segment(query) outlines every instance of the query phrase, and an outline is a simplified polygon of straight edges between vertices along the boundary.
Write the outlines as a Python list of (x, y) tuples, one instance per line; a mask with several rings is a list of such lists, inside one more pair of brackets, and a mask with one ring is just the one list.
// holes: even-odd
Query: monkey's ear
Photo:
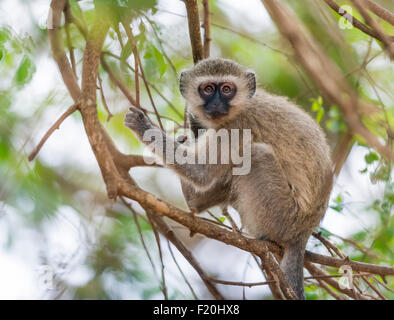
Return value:
[(249, 91), (249, 97), (251, 97), (255, 94), (256, 88), (256, 77), (254, 72), (249, 71), (247, 72), (246, 73), (247, 84)]
[(179, 86), (180, 91), (183, 97), (185, 97), (186, 85), (188, 72), (186, 71), (182, 71), (180, 75)]

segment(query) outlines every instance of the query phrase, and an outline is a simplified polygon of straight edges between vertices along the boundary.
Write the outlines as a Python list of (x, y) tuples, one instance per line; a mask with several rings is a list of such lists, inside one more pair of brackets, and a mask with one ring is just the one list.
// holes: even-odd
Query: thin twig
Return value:
[(366, 276), (362, 276), (362, 278), (367, 285), (383, 300), (387, 300), (387, 298), (368, 280)]
[(136, 42), (132, 31), (130, 26), (126, 23), (122, 23), (123, 26), (126, 32), (126, 34), (129, 40), (135, 58), (138, 62), (139, 67), (141, 71), (142, 78), (147, 92), (151, 103), (157, 118), (160, 127), (164, 132), (164, 128), (162, 124), (160, 116), (158, 112), (151, 93), (144, 71), (136, 44)]
[(378, 280), (375, 276), (372, 276), (373, 279), (380, 285), (384, 287), (384, 288), (392, 293), (394, 293), (394, 290), (393, 290), (387, 286), (383, 283)]
[[(271, 280), (262, 282), (241, 282), (231, 281), (221, 280), (210, 278), (211, 280), (212, 281), (220, 284), (236, 286), (240, 286), (251, 287), (258, 286), (267, 285), (270, 283), (275, 283), (276, 281), (275, 280)], [(343, 274), (336, 274), (334, 275), (321, 275), (304, 277), (304, 280), (319, 279), (336, 278), (340, 278), (344, 276)], [(370, 274), (354, 274), (351, 276), (356, 277), (362, 277)]]
[(67, 4), (64, 11), (66, 23), (65, 22), (66, 41), (69, 52), (72, 69), (76, 78), (77, 78), (76, 67), (74, 52), (72, 41), (70, 34), (70, 22), (72, 21), (71, 16), (71, 9), (68, 3)]
[(136, 102), (138, 107), (140, 108), (140, 93), (139, 78), (138, 74), (139, 70), (139, 63), (138, 58), (135, 52), (134, 56), (135, 72), (134, 76), (135, 86)]
[(79, 104), (75, 104), (71, 106), (70, 106), (59, 118), (49, 129), (40, 141), (36, 147), (30, 154), (28, 157), (28, 160), (31, 161), (34, 159), (41, 149), (44, 144), (51, 135), (57, 128), (58, 130), (60, 126), (64, 120), (78, 109)]
[(313, 234), (313, 236), (321, 242), (328, 250), (331, 254), (331, 252), (335, 252), (340, 258), (344, 259), (345, 257), (339, 249), (329, 241), (322, 236), (321, 232), (316, 233), (315, 231)]
[(320, 280), (321, 279), (316, 279), (318, 283), (319, 286), (326, 290), (328, 294), (335, 298), (337, 300), (347, 300), (347, 298), (345, 296), (338, 294), (331, 289), (325, 282)]
[(115, 74), (111, 68), (108, 65), (103, 55), (102, 56), (100, 60), (103, 68), (108, 74), (110, 78), (115, 84), (122, 92), (133, 106), (138, 107), (135, 97), (133, 96), (129, 90), (123, 83)]
[(124, 46), (124, 45), (121, 32), (120, 31), (119, 24), (116, 24), (114, 27), (115, 32), (117, 35), (118, 40), (122, 50), (123, 50)]
[[(162, 98), (177, 115), (181, 118), (184, 116), (181, 113), (170, 100), (166, 98), (160, 90), (151, 82), (147, 80), (148, 85)], [(106, 51), (102, 52), (106, 55), (108, 55), (120, 61), (121, 61), (121, 57), (114, 54), (110, 52)], [(129, 63), (125, 62), (124, 62), (128, 69), (129, 69), (133, 72), (135, 72), (135, 70)], [(142, 79), (142, 74), (139, 72), (138, 74), (141, 79)]]
[(107, 121), (109, 121), (113, 115), (109, 109), (104, 93), (103, 87), (102, 80), (99, 74), (98, 76), (99, 84), (99, 88), (101, 97), (104, 107), (107, 112)]
[(194, 256), (186, 247), (183, 243), (177, 236), (174, 232), (165, 222), (161, 216), (152, 213), (152, 219), (154, 220), (160, 231), (178, 250), (190, 264), (195, 270), (200, 277), (211, 294), (216, 300), (224, 300), (223, 296), (220, 293), (214, 284), (210, 281), (209, 277), (206, 273), (202, 268), (197, 260)]
[(176, 78), (178, 79), (178, 73), (174, 64), (168, 55), (164, 47), (163, 42), (159, 35), (157, 30), (158, 26), (157, 26), (156, 22), (152, 21), (146, 14), (143, 14), (144, 17), (148, 22), (151, 27), (158, 42), (159, 42), (162, 53), (166, 59), (170, 66)]
[(237, 232), (237, 233), (241, 234), (241, 232), (235, 223), (231, 216), (228, 212), (228, 211), (227, 207), (223, 207), (225, 208), (222, 208), (223, 215), (229, 220), (232, 227), (233, 232)]
[(178, 263), (171, 247), (170, 241), (167, 238), (167, 243), (169, 251), (173, 259), (173, 260), (177, 267), (184, 280), (186, 284), (190, 290), (194, 298), (194, 299), (198, 300), (198, 298), (194, 290), (186, 276)]
[(159, 256), (161, 264), (161, 268), (162, 286), (162, 290), (164, 297), (165, 300), (168, 300), (168, 292), (166, 284), (165, 269), (162, 250), (161, 246), (159, 233), (158, 233), (156, 225), (154, 223), (152, 216), (153, 213), (149, 211), (146, 211), (148, 219), (150, 222), (156, 241), (159, 253)]
[(235, 29), (228, 26), (224, 26), (220, 24), (212, 22), (211, 25), (216, 27), (230, 32), (238, 35), (244, 38), (263, 46), (266, 47), (271, 50), (285, 56), (285, 57), (289, 57), (292, 56), (288, 53), (279, 49), (275, 48), (268, 44), (245, 33), (239, 31)]
[(216, 283), (225, 285), (238, 286), (248, 287), (250, 288), (256, 286), (268, 285), (268, 284), (277, 282), (274, 280), (270, 280), (262, 282), (248, 283), (243, 282), (229, 281), (216, 279), (210, 278), (210, 280)]
[(368, 13), (365, 9), (366, 4), (364, 0), (351, 0), (363, 17), (366, 22), (367, 23), (368, 23), (379, 36), (380, 37), (380, 41), (384, 44), (391, 59), (394, 59), (394, 49), (393, 38), (389, 36), (384, 33), (381, 27)]
[(126, 201), (124, 197), (120, 197), (121, 200), (126, 207), (130, 210), (132, 214), (140, 236), (141, 244), (142, 244), (149, 261), (152, 267), (154, 274), (157, 279), (159, 279), (158, 275), (157, 274), (157, 270), (152, 258), (147, 247), (145, 242), (140, 224), (138, 220), (138, 216), (137, 214), (130, 204)]

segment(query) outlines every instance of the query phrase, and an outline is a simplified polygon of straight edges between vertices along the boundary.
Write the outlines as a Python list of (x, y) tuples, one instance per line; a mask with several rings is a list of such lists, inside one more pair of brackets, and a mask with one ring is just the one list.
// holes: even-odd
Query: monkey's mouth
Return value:
[(214, 111), (210, 112), (204, 112), (205, 115), (208, 119), (213, 120), (218, 120), (223, 118), (227, 116), (228, 116), (229, 113), (227, 112), (223, 112)]

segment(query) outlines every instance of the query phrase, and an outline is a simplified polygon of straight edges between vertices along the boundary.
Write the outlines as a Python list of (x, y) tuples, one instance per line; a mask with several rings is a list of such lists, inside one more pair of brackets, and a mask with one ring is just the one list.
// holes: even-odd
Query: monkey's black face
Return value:
[(207, 117), (211, 119), (217, 119), (228, 115), (230, 108), (230, 102), (234, 97), (236, 93), (236, 86), (231, 82), (222, 82), (218, 83), (214, 82), (205, 82), (200, 85), (198, 90), (200, 96), (204, 102), (203, 106), (203, 110)]

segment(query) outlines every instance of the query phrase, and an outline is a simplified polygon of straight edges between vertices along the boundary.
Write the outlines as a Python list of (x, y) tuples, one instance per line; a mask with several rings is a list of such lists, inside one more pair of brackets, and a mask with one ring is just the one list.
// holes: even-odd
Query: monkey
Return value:
[(275, 95), (257, 87), (255, 73), (234, 61), (220, 58), (209, 58), (199, 62), (192, 68), (182, 71), (180, 78), (179, 88), (188, 108), (194, 133), (200, 128), (209, 128), (190, 144), (184, 144), (169, 136), (154, 125), (150, 121), (139, 109), (132, 107), (125, 117), (125, 126), (129, 127), (141, 140), (147, 130), (153, 130), (162, 140), (163, 146), (173, 142), (175, 151), (190, 151), (196, 155), (207, 150), (209, 138), (213, 130), (249, 129), (251, 133), (250, 157), (251, 163), (249, 174), (234, 175), (232, 169), (236, 166), (230, 158), (229, 163), (198, 164), (180, 163), (166, 163), (166, 147), (154, 151), (162, 160), (165, 166), (175, 171), (180, 177), (186, 201), (190, 209), (195, 212), (201, 212), (215, 205), (230, 206), (238, 211), (242, 224), (250, 235), (258, 239), (273, 241), (283, 247), (283, 255), (280, 263), (280, 267), (298, 299), (305, 299), (303, 280), (304, 255), (307, 242), (314, 229), (318, 226), (326, 211), (332, 186), (332, 179), (330, 151), (324, 132), (316, 121), (306, 112), (285, 97)]

